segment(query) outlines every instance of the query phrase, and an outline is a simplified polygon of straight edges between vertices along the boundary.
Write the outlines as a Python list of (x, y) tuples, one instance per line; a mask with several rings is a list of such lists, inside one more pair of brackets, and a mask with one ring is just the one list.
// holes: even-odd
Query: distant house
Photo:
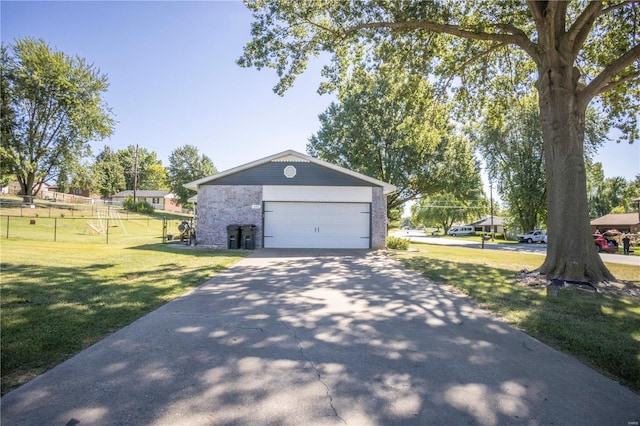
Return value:
[[(182, 212), (182, 207), (177, 205), (175, 198), (175, 195), (168, 190), (136, 190), (136, 201), (145, 201), (155, 208), (157, 210), (161, 210), (175, 212)], [(127, 197), (133, 197), (133, 190), (124, 190), (112, 196), (111, 197), (112, 204), (118, 205), (122, 205)]]
[(611, 229), (615, 229), (623, 233), (640, 233), (640, 213), (634, 212), (635, 213), (613, 214), (608, 214), (591, 221), (591, 228), (592, 232), (598, 231), (603, 232)]
[(468, 224), (468, 226), (472, 226), (476, 232), (485, 232), (490, 233), (492, 232), (491, 227), (493, 224), (493, 233), (499, 234), (503, 234), (505, 231), (505, 221), (502, 217), (494, 216), (492, 221), (492, 216), (486, 216), (486, 217), (478, 221)]

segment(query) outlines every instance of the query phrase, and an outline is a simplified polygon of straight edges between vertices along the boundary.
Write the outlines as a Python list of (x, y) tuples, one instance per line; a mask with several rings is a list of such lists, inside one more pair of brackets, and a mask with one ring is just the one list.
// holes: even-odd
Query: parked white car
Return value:
[(454, 227), (449, 230), (447, 234), (453, 236), (468, 235), (472, 235), (476, 232), (472, 226), (457, 226), (459, 227)]
[(546, 231), (538, 230), (530, 231), (524, 234), (517, 236), (520, 243), (535, 243), (533, 242), (540, 243), (547, 243), (547, 235)]

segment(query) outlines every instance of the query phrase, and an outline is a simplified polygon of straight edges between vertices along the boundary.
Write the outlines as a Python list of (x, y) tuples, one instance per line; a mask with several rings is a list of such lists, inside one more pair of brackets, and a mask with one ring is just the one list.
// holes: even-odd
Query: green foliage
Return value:
[(123, 207), (127, 210), (139, 213), (148, 214), (153, 213), (155, 210), (152, 205), (145, 201), (134, 201), (133, 197), (126, 197), (123, 203)]
[(125, 172), (116, 153), (112, 151), (109, 147), (105, 146), (102, 152), (96, 158), (93, 168), (97, 189), (102, 197), (108, 197), (121, 191), (126, 189)]
[(121, 149), (116, 152), (118, 160), (124, 171), (124, 177), (126, 185), (125, 189), (132, 190), (135, 188), (141, 190), (154, 190), (167, 189), (168, 185), (165, 172), (161, 162), (157, 157), (156, 153), (145, 148), (131, 145), (125, 149)]
[(196, 192), (183, 186), (184, 184), (218, 173), (211, 159), (205, 155), (200, 156), (197, 147), (190, 145), (185, 145), (176, 149), (170, 154), (169, 161), (168, 174), (171, 191), (176, 195), (178, 204), (186, 208), (193, 205), (187, 200), (196, 194)]
[(402, 250), (406, 250), (408, 249), (410, 245), (410, 241), (406, 239), (397, 237), (390, 236), (388, 237), (387, 238), (387, 246), (389, 249)]
[(475, 141), (488, 169), (491, 180), (497, 183), (497, 190), (507, 205), (509, 215), (517, 228), (525, 230), (536, 229), (537, 225), (545, 222), (547, 202), (544, 156), (544, 149), (536, 97), (514, 98), (506, 110), (500, 110), (496, 107), (488, 116), (475, 134)]
[(458, 198), (453, 195), (445, 194), (435, 194), (431, 196), (422, 198), (412, 206), (411, 213), (412, 211), (411, 221), (418, 226), (434, 227), (443, 228), (445, 235), (454, 223), (467, 223), (480, 218), (489, 211), (489, 201), (484, 196), (481, 185), (470, 190)]
[(341, 91), (341, 102), (333, 103), (320, 116), (321, 129), (311, 137), (306, 150), (311, 155), (392, 184), (399, 189), (388, 197), (388, 207), (390, 211), (426, 193), (450, 191), (456, 191), (467, 182), (480, 182), (479, 172), (473, 161), (473, 153), (464, 147), (464, 141), (452, 135), (454, 131), (449, 121), (446, 105), (435, 101), (434, 88), (422, 77), (401, 72), (382, 66), (376, 73), (368, 73), (363, 70), (357, 70)]
[(102, 98), (108, 87), (107, 76), (99, 73), (98, 69), (81, 58), (68, 56), (61, 52), (51, 50), (43, 40), (19, 39), (7, 50), (3, 44), (1, 73), (3, 93), (2, 106), (7, 115), (1, 116), (3, 137), (0, 153), (0, 165), (3, 174), (14, 174), (20, 184), (23, 195), (30, 195), (38, 191), (44, 182), (55, 178), (61, 168), (71, 169), (89, 153), (89, 141), (107, 137), (112, 133), (114, 122), (109, 109)]
[(636, 176), (635, 180), (627, 182), (624, 178), (618, 177), (604, 178), (604, 173), (601, 162), (591, 164), (590, 161), (587, 165), (587, 175), (589, 210), (590, 218), (595, 218), (603, 216), (610, 213), (626, 213), (636, 211), (637, 207), (631, 200), (640, 197), (640, 175)]

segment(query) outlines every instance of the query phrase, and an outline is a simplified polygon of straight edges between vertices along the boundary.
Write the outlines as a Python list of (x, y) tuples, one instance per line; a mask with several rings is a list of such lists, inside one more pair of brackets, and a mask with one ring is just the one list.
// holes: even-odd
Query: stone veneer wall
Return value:
[[(217, 246), (221, 248), (227, 248), (227, 226), (232, 224), (245, 225), (256, 225), (256, 248), (262, 247), (262, 185), (204, 185), (199, 187), (197, 211), (198, 216), (196, 229), (197, 243), (201, 245)], [(258, 205), (261, 209), (252, 209), (253, 205)]]
[(372, 187), (372, 214), (371, 245), (372, 249), (380, 249), (386, 247), (387, 225), (387, 199), (383, 192), (383, 188), (379, 187)]

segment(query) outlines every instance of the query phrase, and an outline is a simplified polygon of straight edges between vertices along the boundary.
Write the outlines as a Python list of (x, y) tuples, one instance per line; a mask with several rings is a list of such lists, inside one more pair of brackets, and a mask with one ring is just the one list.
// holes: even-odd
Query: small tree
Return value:
[(185, 145), (175, 149), (171, 154), (169, 158), (168, 177), (171, 190), (176, 196), (178, 204), (188, 208), (193, 204), (187, 200), (196, 194), (196, 192), (188, 189), (182, 185), (204, 177), (215, 174), (217, 171), (211, 159), (205, 155), (200, 156), (196, 147), (191, 145)]

